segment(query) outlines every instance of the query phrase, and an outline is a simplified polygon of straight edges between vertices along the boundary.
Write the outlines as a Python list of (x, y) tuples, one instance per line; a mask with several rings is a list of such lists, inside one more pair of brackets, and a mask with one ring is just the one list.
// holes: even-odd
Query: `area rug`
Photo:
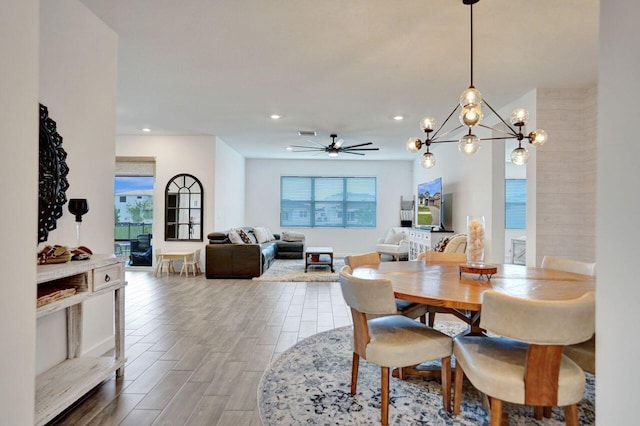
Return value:
[(330, 268), (326, 266), (309, 266), (308, 270), (305, 274), (305, 264), (303, 259), (277, 259), (263, 275), (259, 277), (254, 277), (253, 280), (259, 281), (282, 282), (335, 282), (339, 281), (338, 274), (344, 263), (344, 258), (334, 258), (333, 263), (335, 272), (331, 272)]
[[(260, 416), (264, 425), (380, 425), (380, 368), (362, 359), (360, 363), (357, 393), (354, 397), (349, 393), (352, 352), (351, 348), (352, 328), (347, 326), (314, 335), (300, 342), (285, 352), (272, 363), (261, 379), (258, 390), (258, 403)], [(443, 410), (440, 381), (415, 378), (401, 380), (391, 377), (389, 419), (389, 425), (489, 425), (489, 414), (482, 405), (478, 392), (465, 381), (460, 415), (454, 415)], [(504, 402), (503, 409), (509, 414), (510, 425), (565, 425), (563, 409), (553, 408), (552, 417), (539, 422), (535, 420), (531, 408)], [(588, 373), (584, 399), (578, 406), (580, 425), (595, 425), (595, 377)], [(438, 329), (453, 336), (463, 330), (464, 325), (444, 322), (436, 325)], [(439, 361), (432, 365), (439, 367)]]

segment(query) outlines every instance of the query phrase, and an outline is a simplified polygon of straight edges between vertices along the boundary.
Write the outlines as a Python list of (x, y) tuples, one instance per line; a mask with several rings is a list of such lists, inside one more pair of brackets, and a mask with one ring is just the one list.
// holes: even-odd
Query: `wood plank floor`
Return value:
[(257, 389), (260, 378), (271, 360), (298, 341), (318, 332), (351, 324), (350, 313), (343, 300), (338, 283), (275, 283), (246, 280), (206, 280), (203, 275), (185, 278), (174, 274), (155, 278), (150, 271), (126, 271), (126, 364), (124, 378), (110, 378), (52, 424), (61, 425), (261, 425), (257, 409)]

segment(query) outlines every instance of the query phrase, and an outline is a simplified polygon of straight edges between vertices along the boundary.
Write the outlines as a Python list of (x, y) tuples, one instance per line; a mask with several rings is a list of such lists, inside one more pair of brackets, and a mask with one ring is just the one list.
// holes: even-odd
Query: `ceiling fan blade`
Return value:
[(356, 147), (371, 145), (374, 143), (370, 142), (366, 142), (368, 143), (364, 143), (353, 145), (347, 146), (341, 149), (348, 149)]
[(358, 148), (346, 149), (346, 148), (341, 150), (342, 152), (361, 151), (377, 151), (380, 149), (378, 148)]
[(362, 153), (355, 152), (349, 151), (340, 151), (346, 154), (348, 154), (364, 156), (366, 154)]
[(289, 151), (291, 152), (317, 152), (321, 153), (325, 151), (323, 149), (315, 148), (309, 148), (307, 149), (297, 149)]
[(306, 141), (314, 144), (324, 148), (326, 146), (316, 141), (311, 140), (307, 139)]
[(335, 142), (335, 147), (340, 148), (344, 142), (344, 139), (340, 138), (342, 139), (337, 139), (339, 140)]
[(316, 150), (324, 150), (325, 148), (324, 146), (320, 147), (303, 146), (299, 145), (289, 145), (290, 147), (301, 148)]

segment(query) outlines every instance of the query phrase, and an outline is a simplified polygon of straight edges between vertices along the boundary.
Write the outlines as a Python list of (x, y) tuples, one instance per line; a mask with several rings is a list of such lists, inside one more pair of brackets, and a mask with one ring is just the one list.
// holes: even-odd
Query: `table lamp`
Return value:
[(82, 216), (88, 212), (89, 210), (87, 199), (81, 199), (73, 198), (69, 200), (68, 207), (69, 212), (75, 216), (76, 225), (77, 245), (78, 247), (80, 244), (80, 228), (82, 220)]

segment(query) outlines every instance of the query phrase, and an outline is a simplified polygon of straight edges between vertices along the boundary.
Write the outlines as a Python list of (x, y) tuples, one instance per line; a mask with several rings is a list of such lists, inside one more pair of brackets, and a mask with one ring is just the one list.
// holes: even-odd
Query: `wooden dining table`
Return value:
[(590, 291), (595, 291), (595, 277), (555, 270), (508, 264), (491, 265), (498, 268), (489, 280), (486, 276), (481, 277), (477, 274), (464, 273), (460, 274), (458, 263), (436, 263), (428, 265), (421, 261), (409, 261), (407, 262), (383, 262), (377, 265), (369, 265), (356, 267), (353, 272), (354, 277), (373, 279), (385, 278), (390, 279), (396, 298), (448, 309), (453, 314), (467, 322), (471, 326), (470, 333), (481, 333), (479, 322), (482, 305), (482, 293), (490, 288), (519, 298), (545, 300), (565, 300), (577, 298)]

